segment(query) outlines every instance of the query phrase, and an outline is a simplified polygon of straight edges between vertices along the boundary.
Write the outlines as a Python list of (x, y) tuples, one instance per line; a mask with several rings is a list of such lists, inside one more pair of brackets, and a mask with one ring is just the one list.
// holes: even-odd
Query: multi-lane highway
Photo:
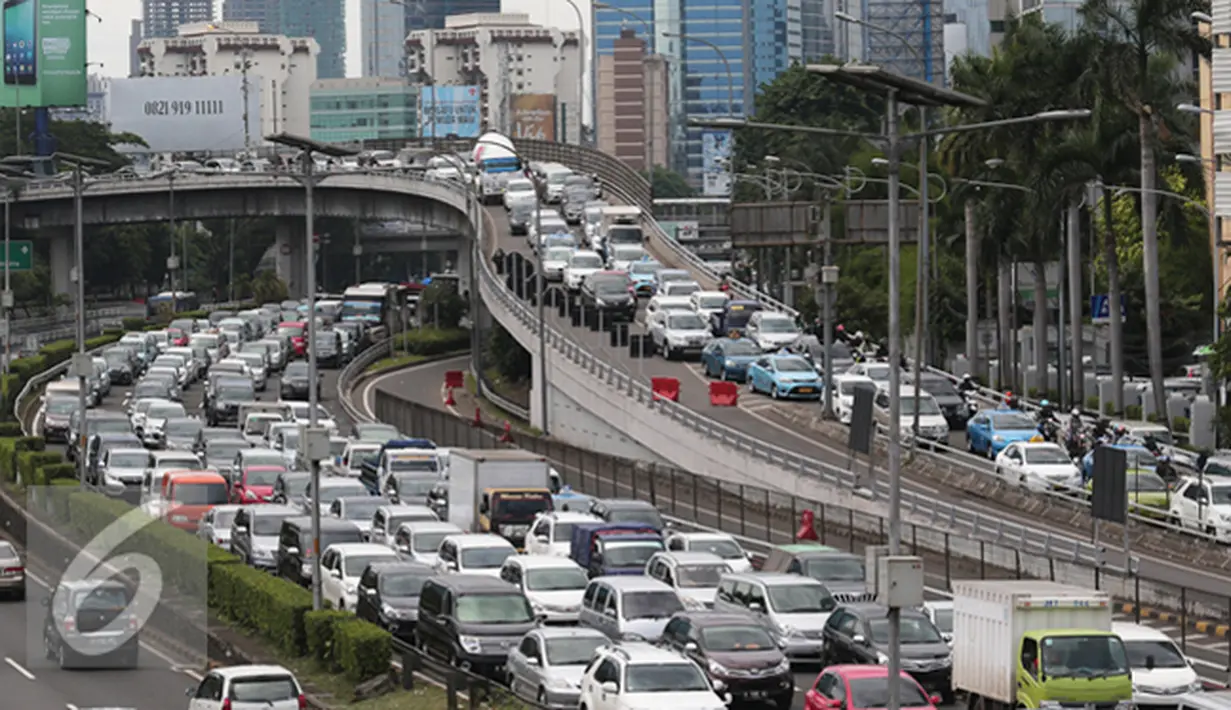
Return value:
[[(0, 602), (0, 708), (28, 708), (32, 710), (83, 710), (102, 707), (141, 710), (162, 710), (185, 706), (185, 689), (200, 680), (199, 668), (186, 667), (188, 662), (167, 649), (159, 647), (152, 634), (143, 645), (138, 670), (85, 670), (63, 671), (42, 657), (40, 633), (46, 609), (42, 604), (47, 597), (46, 582), (41, 577), (28, 585), (27, 599), (23, 602)], [(343, 432), (350, 432), (350, 423), (336, 401), (338, 370), (325, 370), (321, 403), (329, 409)], [(197, 382), (184, 392), (184, 406), (190, 414), (199, 414), (202, 401), (202, 383)], [(129, 388), (115, 387), (102, 405), (104, 409), (121, 411)], [(258, 393), (263, 400), (276, 400), (279, 390), (278, 378), (270, 377), (266, 392)], [(63, 444), (51, 449), (64, 451)], [(31, 561), (30, 566), (37, 569), (37, 561)]]
[[(352, 395), (352, 400), (359, 409), (370, 416), (374, 408), (375, 391), (382, 390), (421, 404), (464, 416), (462, 412), (446, 405), (441, 393), (446, 371), (465, 368), (468, 359), (464, 356), (449, 360), (416, 366), (374, 377), (359, 385)], [(1189, 630), (1185, 633), (1177, 625), (1143, 617), (1142, 623), (1159, 629), (1184, 645), (1185, 651), (1205, 680), (1211, 683), (1224, 684), (1228, 681), (1229, 647), (1226, 639)], [(944, 576), (944, 561), (926, 556), (928, 565), (927, 580), (931, 598), (944, 598), (947, 586)], [(992, 569), (980, 570), (979, 566), (954, 559), (949, 562), (953, 578), (976, 577), (982, 572), (989, 576), (1012, 577), (1012, 571)], [(815, 679), (816, 669), (801, 667), (796, 674), (797, 696), (796, 708), (803, 707), (802, 695)], [(830, 531), (825, 543), (844, 549), (851, 549), (862, 555), (866, 546), (861, 540), (852, 541)], [(743, 520), (751, 539), (768, 539), (770, 535), (763, 526), (748, 520)], [(709, 519), (693, 521), (712, 526), (718, 522), (714, 511), (708, 511)], [(621, 495), (632, 498), (638, 494), (625, 483)], [(739, 525), (739, 515), (726, 513), (727, 523)], [(556, 462), (556, 466), (569, 475), (567, 462)], [(1134, 621), (1131, 615), (1117, 614), (1118, 621)], [(659, 490), (659, 499), (665, 494)], [(452, 442), (439, 442), (444, 445)]]

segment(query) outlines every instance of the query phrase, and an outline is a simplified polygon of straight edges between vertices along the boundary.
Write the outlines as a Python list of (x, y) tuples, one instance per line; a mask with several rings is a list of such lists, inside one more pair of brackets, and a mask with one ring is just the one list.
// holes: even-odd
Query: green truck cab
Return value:
[(1093, 705), (1103, 707), (1130, 701), (1133, 696), (1131, 673), (1123, 643), (1113, 632), (1094, 629), (1050, 629), (1026, 632), (1022, 635), (1017, 673), (1017, 703), (1020, 707), (1058, 710), (1064, 707)]

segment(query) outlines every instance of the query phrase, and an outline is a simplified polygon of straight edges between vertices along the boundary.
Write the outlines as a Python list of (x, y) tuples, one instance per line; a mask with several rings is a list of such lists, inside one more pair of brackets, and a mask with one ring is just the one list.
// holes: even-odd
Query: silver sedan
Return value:
[(507, 662), (508, 682), (514, 693), (523, 698), (534, 700), (541, 706), (560, 710), (577, 708), (580, 696), (580, 681), (596, 649), (609, 644), (607, 637), (597, 630), (583, 627), (545, 626), (529, 632), (514, 649), (510, 650)]
[(25, 567), (24, 562), (20, 554), (13, 545), (5, 541), (0, 541), (0, 596), (6, 596), (20, 601), (25, 599), (26, 589)]

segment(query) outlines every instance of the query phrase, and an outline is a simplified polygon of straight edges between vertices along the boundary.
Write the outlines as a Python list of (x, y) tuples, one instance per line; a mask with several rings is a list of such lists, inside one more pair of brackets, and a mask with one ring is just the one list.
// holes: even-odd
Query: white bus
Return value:
[(399, 284), (389, 283), (367, 283), (347, 288), (343, 295), (340, 314), (341, 320), (359, 320), (368, 324), (372, 340), (379, 340), (401, 331), (405, 328), (408, 315), (406, 312), (407, 288)]

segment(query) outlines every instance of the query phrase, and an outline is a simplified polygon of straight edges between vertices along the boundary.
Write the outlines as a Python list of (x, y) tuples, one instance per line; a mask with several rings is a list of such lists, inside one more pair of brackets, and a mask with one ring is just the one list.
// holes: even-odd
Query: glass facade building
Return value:
[(346, 32), (344, 0), (225, 0), (222, 7), (223, 21), (248, 21), (257, 22), (261, 33), (297, 37), (310, 37), (316, 40), (321, 50), (317, 58), (317, 79), (345, 77)]
[(418, 88), (400, 80), (363, 78), (317, 81), (312, 87), (310, 106), (311, 139), (323, 142), (352, 142), (376, 140), (407, 140), (417, 136), (418, 118), (417, 114)]
[(405, 15), (405, 30), (407, 34), (413, 30), (445, 29), (445, 18), (452, 16), (479, 13), (501, 13), (501, 0), (406, 0), (403, 4)]

